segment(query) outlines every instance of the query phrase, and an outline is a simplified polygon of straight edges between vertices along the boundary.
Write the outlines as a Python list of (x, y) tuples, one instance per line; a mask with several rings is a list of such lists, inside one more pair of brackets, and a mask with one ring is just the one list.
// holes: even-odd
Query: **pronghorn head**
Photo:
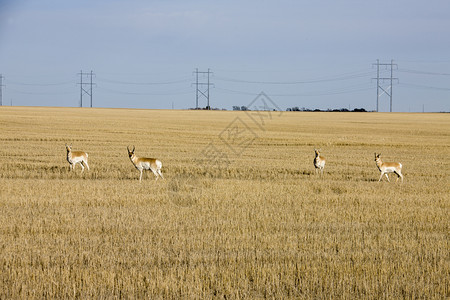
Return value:
[(135, 146), (132, 147), (134, 148), (130, 151), (129, 147), (127, 145), (128, 154), (130, 158), (134, 155), (135, 150)]
[(377, 163), (380, 159), (381, 155), (381, 153), (379, 154), (375, 153), (375, 160)]
[(70, 153), (72, 149), (72, 145), (69, 145), (65, 144), (65, 146), (68, 154), (69, 153)]
[(320, 149), (318, 150), (319, 149), (314, 149), (315, 153), (316, 158), (317, 157), (320, 156)]

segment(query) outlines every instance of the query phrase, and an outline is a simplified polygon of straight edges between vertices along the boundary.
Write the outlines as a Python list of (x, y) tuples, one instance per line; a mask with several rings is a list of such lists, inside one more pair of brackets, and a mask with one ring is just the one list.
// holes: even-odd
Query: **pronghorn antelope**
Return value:
[(388, 175), (388, 173), (394, 173), (398, 176), (396, 181), (396, 183), (400, 177), (402, 182), (403, 182), (403, 176), (401, 173), (402, 168), (402, 164), (398, 162), (382, 162), (381, 157), (381, 153), (379, 154), (375, 153), (375, 161), (378, 168), (381, 173), (379, 180), (380, 182), (382, 179), (383, 175), (385, 175), (389, 183), (390, 181)]
[(316, 175), (320, 169), (321, 175), (323, 175), (323, 173), (326, 161), (325, 157), (321, 156), (320, 154), (320, 150), (315, 149), (315, 154), (314, 163)]
[(162, 164), (160, 160), (152, 158), (137, 157), (135, 154), (135, 147), (130, 151), (129, 147), (127, 145), (128, 154), (130, 159), (133, 164), (140, 172), (140, 176), (139, 181), (143, 180), (142, 179), (142, 174), (143, 170), (151, 170), (154, 174), (156, 176), (156, 180), (158, 180), (158, 177), (164, 178), (161, 172), (161, 170)]
[(70, 146), (66, 144), (67, 156), (67, 160), (70, 164), (69, 168), (70, 170), (74, 170), (75, 166), (79, 163), (82, 168), (81, 174), (84, 170), (85, 165), (89, 171), (88, 159), (88, 155), (86, 152), (80, 151), (72, 151), (72, 145), (70, 145)]

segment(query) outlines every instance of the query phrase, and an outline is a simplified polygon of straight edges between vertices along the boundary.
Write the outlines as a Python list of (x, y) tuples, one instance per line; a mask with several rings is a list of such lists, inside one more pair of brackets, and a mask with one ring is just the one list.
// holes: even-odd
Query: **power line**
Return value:
[(0, 106), (4, 105), (3, 104), (2, 97), (2, 93), (3, 95), (2, 89), (4, 85), (3, 84), (3, 78), (4, 78), (2, 74), (0, 74)]
[(450, 88), (437, 87), (431, 86), (420, 85), (407, 83), (402, 82), (402, 83), (399, 84), (405, 86), (410, 87), (424, 89), (440, 90), (443, 91), (450, 91)]
[(219, 80), (238, 83), (255, 84), (260, 84), (283, 85), (307, 84), (325, 82), (339, 81), (353, 79), (357, 78), (366, 77), (373, 74), (373, 72), (363, 72), (359, 73), (350, 73), (338, 75), (331, 77), (327, 77), (307, 80), (291, 81), (257, 81), (238, 79), (224, 77), (216, 76), (214, 77)]
[(72, 84), (74, 83), (72, 81), (68, 82), (50, 83), (27, 83), (21, 82), (9, 81), (8, 79), (8, 83), (13, 85), (28, 86), (56, 86)]
[(72, 91), (68, 92), (32, 92), (16, 90), (16, 89), (9, 87), (9, 89), (8, 90), (19, 94), (34, 95), (68, 95), (76, 93)]
[[(420, 66), (412, 69), (399, 68), (393, 61), (382, 63), (378, 60), (372, 65), (377, 66), (376, 75), (374, 69), (370, 70), (345, 70), (338, 74), (325, 74), (300, 78), (293, 74), (285, 74), (282, 80), (275, 79), (272, 74), (264, 80), (257, 80), (266, 74), (247, 74), (253, 71), (240, 70), (233, 74), (226, 74), (226, 71), (220, 72), (223, 76), (216, 76), (215, 71), (214, 76), (215, 85), (211, 81), (212, 72), (208, 69), (204, 71), (194, 70), (196, 77), (192, 84), (196, 84), (196, 108), (199, 108), (199, 101), (206, 99), (206, 107), (210, 109), (210, 87), (219, 85), (217, 92), (224, 94), (247, 95), (251, 96), (260, 91), (250, 91), (258, 85), (269, 85), (279, 92), (278, 95), (272, 91), (271, 95), (281, 97), (310, 97), (356, 93), (374, 89), (369, 87), (368, 75), (377, 81), (377, 112), (379, 108), (379, 101), (385, 93), (390, 99), (390, 112), (393, 107), (392, 88), (394, 79), (394, 71), (412, 74), (408, 77), (424, 78), (429, 76), (449, 76), (448, 70), (442, 69), (436, 69), (443, 72), (437, 72), (422, 70)], [(98, 93), (133, 95), (153, 95), (157, 96), (184, 95), (189, 93), (189, 87), (188, 82), (192, 82), (192, 77), (186, 77), (181, 74), (172, 76), (168, 72), (165, 78), (154, 77), (148, 81), (142, 77), (133, 77), (123, 80), (117, 75), (112, 75), (108, 78), (97, 78), (93, 71), (87, 72), (81, 71), (78, 75), (80, 88), (79, 95), (81, 108), (83, 104), (83, 97), (90, 96), (90, 106), (93, 107), (93, 95), (94, 79), (104, 85), (98, 88)], [(8, 93), (14, 93), (32, 95), (66, 95), (76, 93), (77, 89), (69, 88), (65, 85), (74, 84), (74, 82), (63, 81), (69, 78), (51, 78), (47, 80), (40, 78), (23, 78), (14, 77), (15, 81), (11, 81), (8, 74)], [(450, 88), (430, 85), (419, 85), (412, 83), (401, 83), (402, 92), (408, 89), (425, 89), (446, 92), (450, 91)], [(3, 102), (5, 77), (0, 74), (0, 106)], [(364, 77), (368, 83), (362, 83)]]
[(136, 82), (124, 81), (114, 80), (102, 78), (97, 78), (98, 82), (99, 81), (116, 84), (129, 85), (167, 85), (180, 83), (189, 82), (190, 80), (190, 78), (184, 78), (179, 80), (175, 80), (156, 82)]
[[(83, 95), (84, 93), (90, 96), (90, 106), (92, 109), (93, 103), (93, 87), (92, 89), (94, 83), (93, 82), (93, 76), (95, 75), (92, 70), (88, 73), (83, 73), (82, 69), (79, 74), (78, 72), (78, 75), (80, 75), (80, 107), (83, 107)], [(90, 80), (91, 81), (85, 82), (83, 82), (83, 76), (88, 76)], [(84, 85), (88, 85), (90, 87), (86, 90), (84, 87)]]
[[(208, 67), (208, 71), (198, 71), (197, 67), (195, 71), (196, 77), (196, 83), (195, 81), (196, 89), (196, 109), (200, 108), (199, 107), (198, 104), (199, 98), (200, 96), (204, 96), (207, 100), (207, 104), (206, 108), (207, 110), (211, 109), (210, 106), (210, 86), (213, 85), (210, 81), (210, 74), (213, 74), (212, 73)], [(202, 75), (206, 74), (207, 76), (207, 82), (200, 82), (199, 79), (199, 74), (203, 74)]]
[(450, 76), (450, 73), (440, 73), (436, 72), (422, 71), (418, 70), (402, 69), (398, 69), (398, 72), (409, 73), (425, 75), (429, 75), (444, 76)]
[(192, 90), (190, 89), (181, 89), (163, 92), (133, 92), (123, 91), (105, 88), (103, 87), (98, 87), (99, 90), (105, 91), (110, 93), (128, 95), (155, 95), (163, 95), (161, 96), (168, 95), (177, 95), (188, 94), (192, 92)]
[[(377, 66), (377, 77), (371, 79), (376, 79), (377, 81), (377, 93), (376, 110), (378, 113), (379, 109), (379, 99), (383, 94), (387, 94), (390, 98), (390, 112), (392, 112), (392, 100), (393, 80), (398, 80), (398, 78), (393, 78), (393, 66), (398, 67), (397, 64), (393, 64), (393, 60), (392, 59), (390, 63), (380, 63), (378, 58), (377, 60), (377, 64), (372, 64)], [(390, 73), (390, 77), (380, 77), (380, 66), (385, 66), (387, 69), (389, 66)], [(389, 80), (390, 84), (387, 88), (380, 85), (380, 81), (383, 82), (387, 80)], [(382, 91), (380, 95), (380, 90)]]

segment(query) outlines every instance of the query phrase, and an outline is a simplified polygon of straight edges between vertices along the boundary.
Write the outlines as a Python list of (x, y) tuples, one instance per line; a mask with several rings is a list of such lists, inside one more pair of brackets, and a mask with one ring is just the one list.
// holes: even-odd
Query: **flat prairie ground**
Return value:
[[(0, 299), (84, 298), (225, 298), (229, 298), (422, 299), (442, 299), (450, 297), (450, 184), (450, 114), (266, 112), (249, 112), (16, 107), (0, 107)], [(139, 183), (139, 173), (130, 162), (126, 147), (134, 145), (138, 156), (159, 158), (165, 179), (156, 181), (152, 172), (145, 172)], [(374, 152), (381, 153), (383, 161), (397, 161), (403, 164), (404, 183), (395, 182), (395, 175), (390, 175), (391, 182), (378, 182), (380, 174), (374, 162)], [(82, 174), (80, 165), (70, 172), (65, 149), (65, 143), (88, 153), (90, 170)], [(323, 177), (315, 173), (313, 162), (315, 147), (327, 158)]]

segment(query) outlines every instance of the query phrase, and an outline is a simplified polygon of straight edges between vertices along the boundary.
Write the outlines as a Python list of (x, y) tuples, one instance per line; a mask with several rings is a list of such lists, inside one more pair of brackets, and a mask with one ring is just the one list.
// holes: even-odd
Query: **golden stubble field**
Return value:
[[(408, 298), (441, 299), (450, 297), (449, 211), (450, 123), (450, 114), (250, 112), (190, 111), (64, 108), (0, 107), (0, 298), (40, 299), (45, 298), (280, 298), (375, 299)], [(144, 173), (142, 184), (138, 182), (139, 174), (127, 156), (126, 145), (135, 145), (137, 156), (156, 157), (162, 161), (165, 180), (155, 181), (152, 173)], [(374, 162), (374, 152), (381, 152), (384, 161), (398, 161), (403, 164), (404, 184), (378, 180), (380, 174)], [(71, 173), (66, 158), (65, 142), (88, 153), (90, 170), (81, 175), (80, 165)], [(313, 164), (314, 148), (320, 148), (327, 161), (323, 178), (315, 174)]]

